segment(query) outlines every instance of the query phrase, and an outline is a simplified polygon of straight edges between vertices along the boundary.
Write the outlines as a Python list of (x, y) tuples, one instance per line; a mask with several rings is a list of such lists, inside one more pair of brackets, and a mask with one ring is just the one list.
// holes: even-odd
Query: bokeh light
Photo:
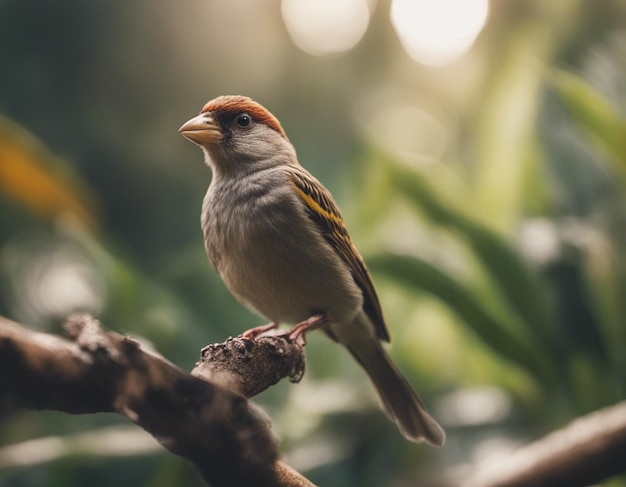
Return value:
[(282, 13), (285, 24), (292, 39), (299, 48), (312, 55), (325, 55), (342, 53), (354, 47), (361, 39), (365, 33), (369, 23), (370, 11), (366, 0), (319, 0), (313, 1), (291, 0), (282, 0)]
[(107, 299), (106, 286), (103, 279), (87, 256), (83, 254), (77, 246), (64, 239), (48, 236), (48, 240), (44, 240), (44, 235), (38, 235), (18, 237), (12, 240), (0, 250), (0, 271), (11, 277), (10, 282), (10, 289), (14, 304), (16, 315), (27, 317), (32, 324), (46, 323), (51, 319), (66, 317), (74, 311), (84, 311), (96, 314), (101, 312)]
[(489, 9), (488, 0), (440, 0), (436, 2), (425, 0), (393, 0), (391, 7), (391, 21), (404, 48), (411, 58), (425, 65), (436, 66), (450, 64), (469, 50), (486, 23)]
[(399, 161), (411, 164), (421, 165), (433, 163), (441, 160), (449, 144), (449, 137), (448, 128), (442, 121), (443, 116), (437, 106), (415, 97), (410, 93), (392, 88), (386, 88), (379, 90), (373, 90), (356, 108), (355, 118), (365, 137), (374, 142), (378, 148)]

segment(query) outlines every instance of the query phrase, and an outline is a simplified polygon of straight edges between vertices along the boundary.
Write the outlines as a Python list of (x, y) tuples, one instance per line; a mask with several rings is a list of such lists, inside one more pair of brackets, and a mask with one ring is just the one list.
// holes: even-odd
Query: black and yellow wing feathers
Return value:
[(351, 240), (337, 206), (328, 192), (318, 181), (301, 168), (290, 168), (289, 175), (289, 182), (297, 195), (307, 208), (309, 216), (319, 227), (324, 237), (347, 265), (356, 283), (362, 291), (364, 299), (363, 309), (375, 325), (377, 334), (380, 339), (388, 342), (390, 338), (382, 315), (382, 311), (371, 276), (361, 256)]

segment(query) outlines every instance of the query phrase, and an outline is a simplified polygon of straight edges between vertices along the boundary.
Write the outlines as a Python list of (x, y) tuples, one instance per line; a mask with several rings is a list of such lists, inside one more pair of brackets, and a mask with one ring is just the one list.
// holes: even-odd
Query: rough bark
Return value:
[(241, 351), (230, 354), (234, 380), (226, 381), (224, 373), (220, 377), (220, 385), (207, 381), (207, 367), (228, 367), (228, 360), (212, 360), (206, 352), (194, 375), (185, 372), (154, 352), (147, 350), (136, 341), (116, 333), (103, 331), (98, 321), (86, 314), (71, 317), (65, 328), (71, 340), (31, 330), (0, 316), (0, 410), (20, 408), (57, 410), (72, 414), (114, 412), (123, 415), (152, 434), (164, 447), (194, 464), (204, 479), (215, 487), (239, 485), (309, 487), (313, 484), (278, 460), (277, 443), (270, 430), (268, 420), (236, 390), (249, 394), (277, 382), (276, 370), (270, 377), (258, 376), (258, 384), (251, 388), (249, 373), (258, 373), (261, 368), (238, 369), (238, 365), (254, 362), (258, 350), (260, 364), (270, 356), (283, 363), (282, 370), (296, 378), (304, 363), (303, 349), (285, 338), (271, 338), (274, 348), (273, 352), (268, 352), (265, 338), (256, 344), (243, 339), (232, 339), (222, 347)]

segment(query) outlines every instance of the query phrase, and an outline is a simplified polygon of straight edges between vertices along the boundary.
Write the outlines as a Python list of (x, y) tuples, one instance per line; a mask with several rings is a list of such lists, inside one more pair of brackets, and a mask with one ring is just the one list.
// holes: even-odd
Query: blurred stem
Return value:
[(626, 350), (623, 345), (626, 341), (626, 330), (622, 316), (622, 301), (620, 290), (622, 286), (619, 273), (621, 269), (611, 264), (618, 260), (612, 249), (605, 249), (606, 254), (596, 255), (591, 255), (585, 264), (586, 270), (584, 274), (586, 288), (594, 306), (594, 315), (596, 316), (601, 338), (608, 357), (602, 375), (612, 375), (608, 385), (612, 401), (624, 396), (626, 384), (624, 373), (626, 373)]
[(476, 167), (473, 201), (482, 219), (491, 226), (508, 233), (518, 220), (528, 160), (532, 153), (531, 148), (536, 122), (538, 102), (545, 64), (551, 52), (551, 34), (547, 26), (536, 24), (525, 24), (513, 33), (501, 57), (504, 61), (490, 85), (477, 126)]

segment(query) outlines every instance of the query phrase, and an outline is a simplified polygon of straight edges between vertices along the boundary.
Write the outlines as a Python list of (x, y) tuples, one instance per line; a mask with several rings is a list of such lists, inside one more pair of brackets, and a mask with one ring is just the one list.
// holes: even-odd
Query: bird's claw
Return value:
[(265, 325), (258, 326), (245, 331), (240, 336), (243, 338), (248, 339), (254, 341), (258, 337), (263, 334), (269, 331), (278, 327), (278, 323), (272, 322)]

